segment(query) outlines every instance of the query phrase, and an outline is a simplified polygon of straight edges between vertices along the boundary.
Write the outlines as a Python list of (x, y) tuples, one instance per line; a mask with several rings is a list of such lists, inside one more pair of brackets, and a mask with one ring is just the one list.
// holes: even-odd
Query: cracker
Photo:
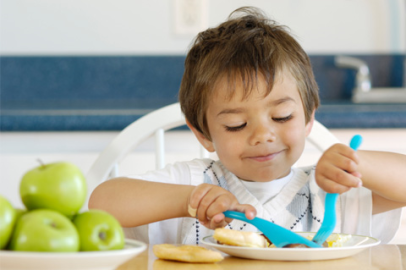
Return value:
[(224, 269), (221, 265), (223, 264), (213, 263), (189, 263), (174, 261), (158, 259), (157, 259), (153, 261), (152, 269), (155, 270), (224, 270)]
[(156, 257), (160, 259), (179, 261), (183, 262), (200, 263), (214, 263), (222, 260), (223, 258), (220, 252), (210, 250), (200, 246), (190, 245), (185, 245), (177, 246), (169, 244), (159, 244), (153, 246), (153, 251)]
[(264, 248), (268, 246), (268, 242), (264, 236), (258, 233), (253, 232), (239, 231), (222, 228), (219, 228), (215, 230), (213, 237), (216, 240), (220, 243), (223, 244), (235, 246), (247, 247)]

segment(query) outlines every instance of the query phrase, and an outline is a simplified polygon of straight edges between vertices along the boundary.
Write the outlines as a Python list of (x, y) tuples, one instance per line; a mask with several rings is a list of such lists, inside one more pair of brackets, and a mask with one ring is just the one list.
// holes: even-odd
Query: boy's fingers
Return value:
[(255, 218), (256, 214), (256, 209), (252, 205), (246, 204), (238, 204), (235, 208), (236, 211), (245, 213), (245, 214), (248, 219), (252, 219)]
[(325, 178), (324, 178), (320, 181), (319, 185), (323, 190), (329, 193), (337, 193), (341, 194), (351, 189), (351, 187), (345, 186), (338, 183), (329, 179)]
[(223, 212), (230, 209), (231, 205), (235, 204), (234, 200), (236, 200), (235, 197), (226, 191), (225, 193), (220, 194), (219, 193), (217, 197), (211, 198), (210, 205), (207, 209), (206, 213), (206, 217), (211, 220), (213, 220), (213, 218), (217, 218), (223, 220), (225, 219)]
[(246, 217), (249, 219), (253, 219), (256, 215), (256, 209), (251, 205), (242, 205), (238, 203), (233, 195), (229, 194), (229, 192), (216, 189), (211, 185), (207, 185), (203, 184), (195, 188), (191, 193), (189, 201), (188, 210), (189, 215), (193, 217), (197, 217), (202, 225), (212, 229), (226, 226), (231, 219), (226, 219), (223, 212), (227, 210), (233, 210), (245, 213)]
[(220, 214), (215, 216), (209, 221), (200, 221), (201, 224), (206, 227), (213, 230), (217, 228), (221, 228), (226, 226), (228, 223), (224, 217), (224, 215)]
[(351, 172), (351, 176), (352, 174), (353, 176), (358, 178), (361, 179), (362, 178), (362, 174), (358, 172)]
[(225, 220), (227, 224), (226, 225), (232, 222), (234, 220), (231, 218), (225, 218)]
[(214, 216), (211, 221), (211, 226), (213, 229), (218, 228), (224, 227), (228, 224), (225, 218), (224, 214), (221, 213)]
[(346, 146), (345, 154), (344, 152), (343, 155), (355, 162), (357, 165), (359, 162), (359, 158), (357, 152), (349, 147), (350, 146)]
[[(334, 164), (336, 167), (346, 171), (351, 172), (356, 171), (358, 162), (351, 156), (351, 153), (334, 152), (329, 154), (329, 162), (322, 165), (330, 165)], [(348, 149), (354, 153), (352, 149)], [(323, 170), (327, 170), (324, 167)]]
[(215, 219), (211, 220), (210, 223), (210, 229), (222, 228), (226, 226), (228, 224), (225, 220), (224, 218), (219, 220)]
[[(210, 222), (210, 228), (212, 229), (219, 228), (227, 226), (233, 219), (225, 218), (224, 214), (222, 213), (216, 214), (218, 215), (213, 216)], [(245, 212), (247, 218), (249, 219), (253, 219), (256, 215), (256, 209), (251, 205), (239, 205), (239, 207), (236, 207), (235, 210), (241, 212)]]
[(222, 190), (217, 189), (213, 189), (206, 193), (206, 194), (201, 200), (198, 207), (197, 212), (198, 219), (202, 221), (207, 220), (211, 220), (215, 214), (227, 210), (229, 204), (227, 196), (223, 196), (226, 191), (224, 189), (224, 193)]
[(200, 201), (209, 190), (209, 189), (207, 186), (203, 185), (198, 185), (200, 186), (196, 186), (192, 191), (190, 195), (189, 202), (190, 207), (193, 209), (197, 209)]
[(199, 213), (197, 212), (201, 201), (206, 195), (210, 190), (212, 188), (208, 185), (203, 184), (198, 186), (193, 189), (190, 195), (188, 208), (188, 212), (191, 217), (197, 217)]
[(349, 173), (340, 168), (337, 167), (332, 164), (327, 164), (329, 165), (325, 165), (321, 171), (316, 171), (316, 179), (319, 186), (323, 186), (323, 180), (329, 180), (337, 183), (337, 184), (349, 187), (359, 187), (360, 185), (361, 179), (357, 176), (361, 176), (360, 173), (354, 172)]
[(354, 150), (347, 145), (340, 143), (333, 145), (334, 149), (334, 151), (339, 153), (347, 157), (355, 160), (359, 158), (358, 157), (355, 150)]
[(331, 179), (330, 181), (337, 184), (337, 185), (344, 186), (348, 188), (357, 188), (361, 186), (362, 186), (362, 180), (359, 178), (352, 175), (348, 173), (344, 172), (345, 176), (344, 176), (339, 180), (341, 181), (337, 181), (337, 179)]

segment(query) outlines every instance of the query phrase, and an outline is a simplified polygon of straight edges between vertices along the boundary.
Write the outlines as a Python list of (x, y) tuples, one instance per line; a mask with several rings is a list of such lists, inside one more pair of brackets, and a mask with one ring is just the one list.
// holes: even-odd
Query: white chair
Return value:
[[(89, 195), (97, 185), (106, 180), (113, 177), (118, 176), (118, 165), (124, 158), (128, 154), (141, 143), (155, 134), (155, 143), (156, 169), (165, 167), (164, 132), (166, 131), (186, 124), (185, 119), (181, 111), (179, 103), (175, 103), (152, 112), (142, 117), (131, 124), (121, 131), (96, 159), (87, 174), (88, 188)], [(320, 151), (324, 151), (334, 144), (340, 141), (322, 125), (317, 121), (315, 121), (311, 132), (307, 139), (312, 144)], [(200, 152), (200, 157), (208, 157), (208, 153), (202, 146)]]

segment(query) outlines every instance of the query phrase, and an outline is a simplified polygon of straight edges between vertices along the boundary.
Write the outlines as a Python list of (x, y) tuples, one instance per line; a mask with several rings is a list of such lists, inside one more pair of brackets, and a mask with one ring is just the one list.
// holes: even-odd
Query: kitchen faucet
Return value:
[(356, 79), (356, 86), (354, 90), (354, 91), (369, 92), (371, 89), (371, 80), (369, 70), (369, 68), (366, 62), (360, 59), (352, 57), (346, 56), (338, 56), (335, 58), (335, 62), (336, 66), (344, 68), (350, 68), (355, 69), (357, 70)]
[(369, 68), (366, 62), (360, 59), (354, 57), (344, 56), (335, 56), (335, 65), (342, 68), (349, 68), (356, 69), (357, 71), (355, 83), (355, 86), (352, 92), (352, 101), (355, 103), (406, 103), (406, 86), (402, 87), (384, 88), (372, 88), (370, 75)]

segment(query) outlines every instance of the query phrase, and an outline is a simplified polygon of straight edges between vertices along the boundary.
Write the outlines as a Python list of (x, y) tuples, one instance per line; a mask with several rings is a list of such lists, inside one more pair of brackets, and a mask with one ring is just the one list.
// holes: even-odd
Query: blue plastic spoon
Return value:
[(224, 213), (225, 217), (230, 218), (236, 219), (244, 221), (253, 225), (263, 233), (275, 246), (279, 248), (284, 247), (290, 244), (303, 244), (309, 247), (315, 248), (319, 248), (322, 246), (289, 230), (282, 227), (264, 219), (256, 217), (251, 220), (246, 218), (244, 213), (232, 211), (225, 211)]
[[(321, 226), (316, 234), (313, 239), (313, 242), (318, 243), (316, 244), (322, 245), (332, 233), (335, 227), (336, 223), (336, 210), (335, 208), (338, 195), (337, 193), (327, 193), (325, 199), (325, 209), (323, 221)], [(354, 135), (350, 142), (350, 147), (356, 151), (362, 143), (362, 137), (359, 135)]]

